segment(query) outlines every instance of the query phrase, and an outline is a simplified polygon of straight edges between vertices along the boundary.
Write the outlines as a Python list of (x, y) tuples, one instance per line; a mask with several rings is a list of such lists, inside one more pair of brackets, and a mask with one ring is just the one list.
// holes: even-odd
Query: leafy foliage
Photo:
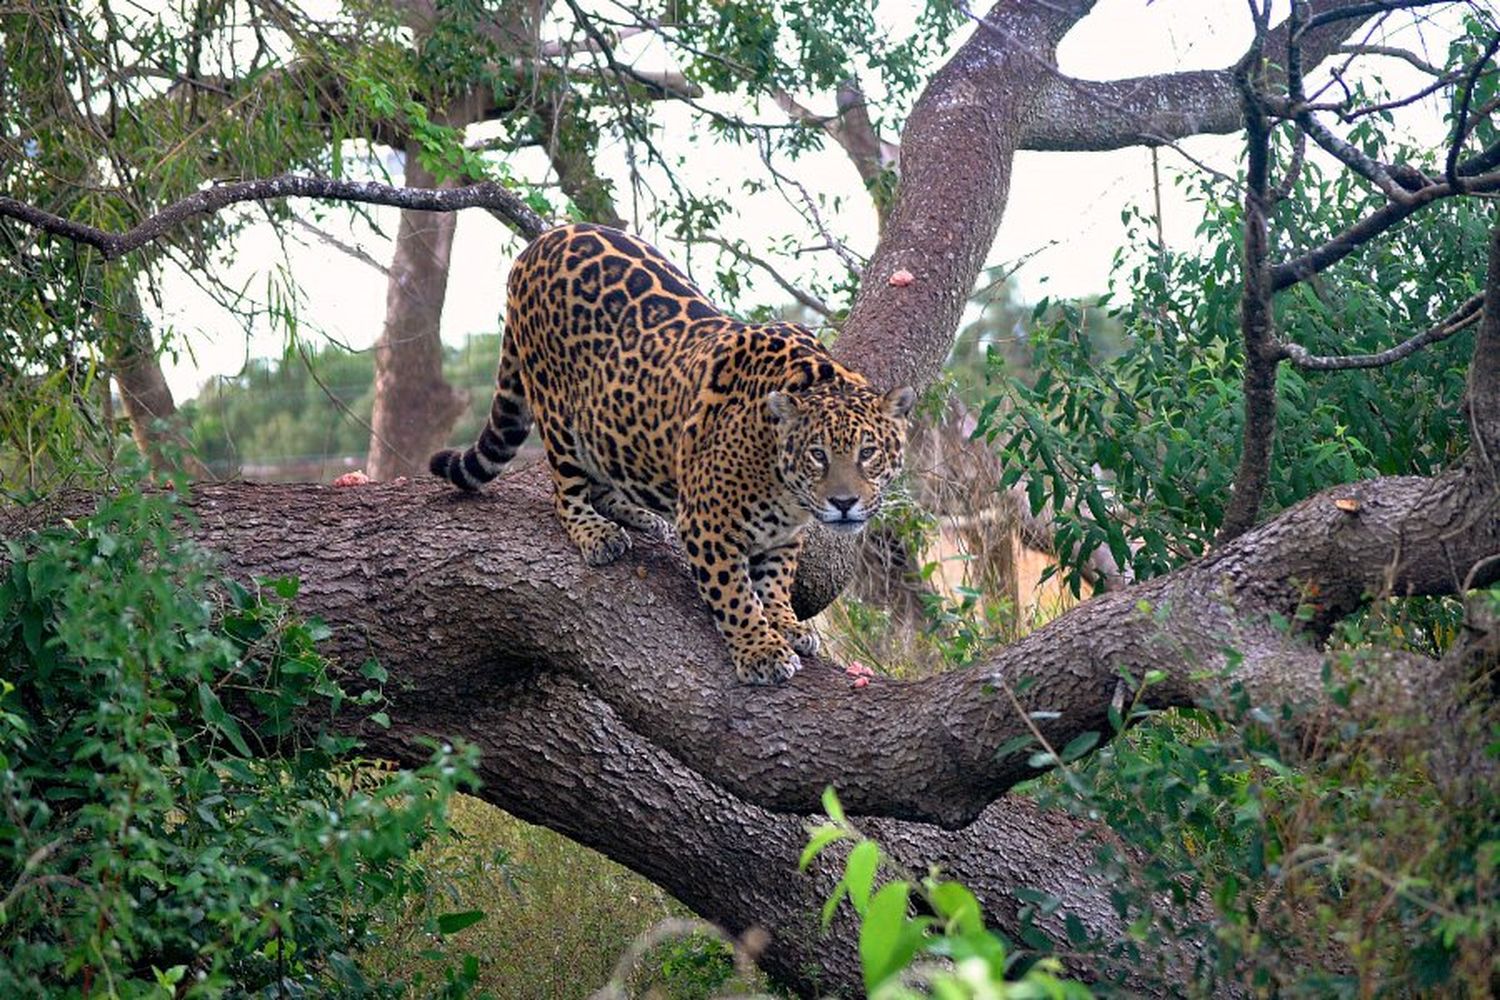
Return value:
[[(852, 841), (844, 860), (844, 873), (822, 909), (825, 928), (846, 899), (860, 922), (859, 949), (867, 994), (873, 1000), (915, 1000), (926, 995), (943, 1000), (1030, 1000), (1037, 998), (1084, 1000), (1093, 995), (1086, 987), (1060, 978), (1057, 959), (1025, 957), (986, 925), (978, 899), (962, 885), (934, 874), (919, 879), (900, 871), (874, 841), (864, 837), (847, 819), (832, 788), (822, 797), (828, 821), (813, 828), (799, 864), (804, 869), (833, 845)], [(913, 900), (919, 900), (928, 915), (911, 914)], [(925, 955), (941, 961), (918, 963)]]
[(413, 850), (444, 827), (446, 803), (455, 789), (472, 781), (472, 754), (438, 746), (423, 768), (392, 771), (355, 759), (356, 743), (333, 725), (355, 710), (385, 724), (378, 709), (384, 672), (373, 662), (361, 666), (356, 690), (346, 689), (337, 668), (315, 650), (327, 627), (290, 614), (295, 581), (271, 580), (250, 588), (221, 578), (205, 555), (176, 536), (184, 511), (175, 492), (124, 492), (102, 499), (96, 514), (7, 544), (0, 593), (0, 991), (7, 996), (246, 996), (268, 987), (307, 997), (375, 991), (351, 959), (353, 949), (372, 945), (376, 912), (420, 888), (424, 875), (406, 864)]
[[(1326, 682), (1333, 708), (1317, 713), (1285, 705), (1253, 705), (1228, 673), (1221, 696), (1200, 710), (1160, 713), (1142, 706), (1157, 677), (1127, 678), (1137, 702), (1111, 715), (1114, 738), (1090, 756), (1073, 747), (1057, 751), (1024, 740), (1010, 752), (1032, 748), (1034, 766), (1058, 768), (1030, 790), (1043, 804), (1087, 817), (1109, 831), (1095, 849), (1096, 867), (1110, 881), (1115, 908), (1131, 929), (1125, 940), (1074, 940), (1074, 946), (1099, 955), (1102, 966), (1147, 970), (1164, 954), (1188, 943), (1196, 957), (1196, 989), (1203, 995), (1221, 995), (1235, 985), (1277, 996), (1483, 995), (1500, 967), (1500, 898), (1494, 890), (1500, 855), (1500, 789), (1480, 788), (1475, 798), (1452, 797), (1428, 778), (1429, 722), (1341, 710), (1363, 694), (1381, 659), (1368, 650), (1393, 645), (1405, 611), (1392, 601), (1346, 630)], [(1065, 905), (1047, 894), (1029, 892), (1022, 923)], [(1490, 739), (1486, 753), (1500, 757), (1500, 743)], [(1086, 734), (1074, 743), (1099, 743), (1099, 734)]]
[[(1204, 211), (1202, 248), (1172, 253), (1151, 241), (1152, 226), (1137, 209), (1126, 212), (1135, 251), (1120, 254), (1117, 273), (1130, 298), (1113, 306), (1126, 335), (1123, 347), (1101, 354), (1084, 310), (1067, 303), (1039, 302), (1032, 334), (1034, 379), (991, 356), (1000, 391), (982, 412), (980, 431), (1003, 448), (1012, 485), (1026, 469), (1032, 510), (1049, 503), (1058, 520), (1057, 551), (1072, 573), (1101, 543), (1142, 579), (1165, 571), (1204, 552), (1223, 517), (1241, 437), (1243, 356), (1238, 333), (1241, 206), (1219, 179), (1185, 175), (1176, 181)], [(1471, 337), (1465, 333), (1383, 369), (1310, 373), (1283, 364), (1278, 380), (1277, 429), (1269, 503), (1278, 510), (1333, 484), (1381, 474), (1430, 474), (1458, 457), (1466, 437), (1460, 406)], [(1456, 201), (1429, 208), (1419, 220), (1351, 256), (1317, 283), (1299, 284), (1276, 299), (1276, 324), (1281, 336), (1319, 354), (1356, 354), (1380, 351), (1433, 324), (1479, 289), (1487, 215), (1475, 201)], [(1342, 172), (1330, 177), (1311, 161), (1303, 166), (1294, 194), (1277, 208), (1280, 258), (1292, 257), (1369, 213), (1377, 200)], [(1359, 135), (1382, 154), (1383, 133), (1368, 127)]]

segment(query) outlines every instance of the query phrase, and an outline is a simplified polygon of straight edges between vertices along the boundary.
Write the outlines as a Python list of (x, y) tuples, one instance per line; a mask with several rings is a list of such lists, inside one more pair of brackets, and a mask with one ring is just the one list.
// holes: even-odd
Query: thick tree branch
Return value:
[[(1275, 625), (1307, 605), (1315, 633), (1378, 593), (1448, 593), (1500, 579), (1500, 522), (1494, 476), (1466, 466), (1438, 479), (1379, 479), (1320, 494), (1176, 573), (1088, 602), (978, 667), (913, 683), (880, 680), (854, 690), (841, 670), (813, 661), (790, 684), (769, 690), (739, 686), (681, 560), (667, 544), (642, 540), (622, 565), (585, 568), (551, 515), (550, 485), (534, 466), (471, 498), (419, 482), (340, 489), (311, 486), (206, 486), (192, 497), (193, 533), (241, 577), (297, 574), (300, 609), (336, 626), (331, 651), (350, 666), (376, 657), (391, 674), (390, 730), (366, 730), (370, 752), (411, 761), (426, 737), (469, 739), (484, 751), (485, 797), (527, 819), (551, 826), (633, 867), (734, 932), (759, 924), (773, 931), (766, 963), (781, 980), (805, 986), (814, 951), (831, 983), (855, 982), (852, 927), (837, 923), (832, 939), (819, 940), (812, 921), (833, 875), (825, 868), (804, 882), (790, 873), (804, 836), (800, 814), (815, 811), (821, 788), (833, 783), (854, 815), (888, 814), (870, 828), (910, 868), (941, 864), (976, 889), (999, 926), (1014, 931), (1019, 887), (1036, 887), (1056, 895), (1094, 931), (1113, 937), (1121, 932), (1106, 885), (1089, 873), (1088, 828), (1017, 801), (990, 802), (1033, 773), (1024, 750), (996, 761), (997, 748), (1032, 728), (1010, 705), (1009, 690), (1054, 746), (1088, 731), (1107, 733), (1110, 702), (1130, 695), (1122, 673), (1164, 672), (1143, 698), (1150, 706), (1197, 704), (1209, 696), (1231, 661), (1252, 702), (1270, 706), (1323, 700), (1323, 655)], [(46, 508), (0, 510), (3, 537), (89, 508), (92, 499), (74, 494)], [(1430, 665), (1393, 659), (1387, 668), (1396, 691), (1420, 690)], [(913, 820), (923, 818), (964, 829), (950, 834)]]
[[(1230, 134), (1243, 127), (1241, 103), (1234, 79), (1234, 66), (1216, 70), (1195, 71), (1113, 81), (1079, 80), (1054, 72), (1039, 91), (1034, 116), (1028, 121), (1020, 149), (1055, 151), (1109, 150), (1139, 145), (1161, 145), (1197, 134)], [(1299, 39), (1305, 64), (1312, 67), (1337, 51), (1357, 25), (1341, 21), (1306, 33)], [(1269, 31), (1264, 42), (1269, 52), (1284, 51), (1290, 31), (1290, 22), (1283, 22)], [(1307, 5), (1315, 15), (1348, 5), (1341, 0), (1320, 0)], [(1285, 79), (1281, 69), (1269, 66), (1266, 84), (1276, 87)]]

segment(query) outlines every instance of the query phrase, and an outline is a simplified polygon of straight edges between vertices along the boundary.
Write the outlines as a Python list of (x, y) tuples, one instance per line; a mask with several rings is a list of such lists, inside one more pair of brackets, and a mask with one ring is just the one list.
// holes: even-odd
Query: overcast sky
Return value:
[[(1009, 200), (990, 264), (1019, 265), (1014, 277), (1019, 299), (1084, 295), (1105, 290), (1112, 258), (1125, 237), (1120, 211), (1130, 204), (1152, 204), (1150, 152), (1136, 149), (1107, 153), (1022, 153), (1017, 158)], [(1246, 0), (1102, 0), (1066, 39), (1058, 54), (1062, 72), (1080, 77), (1105, 79), (1228, 65), (1242, 53), (1250, 36)], [(284, 234), (291, 253), (291, 273), (303, 286), (298, 335), (314, 343), (328, 337), (355, 349), (367, 349), (382, 330), (386, 284), (381, 272), (295, 226)], [(193, 397), (206, 378), (237, 373), (248, 356), (281, 356), (287, 337), (262, 321), (247, 333), (244, 322), (216, 307), (184, 276), (169, 279), (162, 320), (177, 354), (163, 359), (167, 377), (179, 401)], [(656, 141), (666, 155), (687, 154), (683, 175), (694, 188), (717, 184), (741, 213), (723, 228), (757, 248), (766, 247), (801, 224), (793, 208), (774, 192), (750, 197), (737, 191), (741, 179), (766, 176), (754, 150), (682, 139), (694, 131), (686, 109), (668, 110)], [(460, 344), (468, 334), (497, 330), (506, 273), (519, 244), (508, 231), (484, 212), (461, 212), (442, 327), (444, 340)], [(874, 218), (857, 176), (839, 149), (803, 156), (782, 170), (816, 194), (843, 195), (841, 211), (825, 213), (829, 227), (845, 235), (854, 251), (868, 255), (875, 242)], [(236, 263), (218, 275), (259, 303), (286, 286), (280, 243), (265, 225), (239, 238)], [(330, 206), (316, 223), (384, 264), (390, 259), (398, 212), (374, 209), (382, 234), (362, 225), (351, 228), (344, 214)], [(1163, 222), (1169, 244), (1192, 240), (1198, 214), (1165, 184)], [(1182, 144), (1195, 157), (1231, 172), (1240, 146), (1236, 138), (1206, 137)], [(1443, 61), (1448, 32), (1430, 26), (1394, 39)], [(793, 278), (840, 266), (830, 254), (775, 259)], [(621, 211), (631, 212), (622, 148), (612, 148), (601, 162), (615, 178)], [(789, 298), (768, 279), (761, 279), (740, 305), (781, 304)], [(714, 255), (700, 246), (691, 257), (692, 269), (704, 288), (712, 287)], [(1405, 64), (1380, 60), (1383, 77), (1394, 89), (1413, 76)], [(1430, 138), (1441, 133), (1435, 104), (1416, 126)], [(1170, 149), (1160, 155), (1166, 176), (1189, 165)], [(542, 177), (541, 161), (515, 160), (517, 176)], [(888, 3), (882, 13), (893, 23), (908, 15), (902, 3)], [(772, 121), (780, 112), (768, 104), (746, 115)], [(661, 247), (681, 263), (687, 256), (685, 249), (662, 240)], [(296, 202), (298, 214), (314, 219), (313, 205)], [(656, 55), (648, 49), (637, 54), (648, 63)], [(386, 164), (399, 177), (399, 160)]]

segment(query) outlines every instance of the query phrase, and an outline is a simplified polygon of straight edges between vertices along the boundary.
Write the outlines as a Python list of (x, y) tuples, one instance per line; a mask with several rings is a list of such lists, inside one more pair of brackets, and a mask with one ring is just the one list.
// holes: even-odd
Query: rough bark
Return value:
[[(1035, 102), (1035, 113), (1028, 126), (1020, 148), (1042, 151), (1099, 151), (1141, 145), (1163, 145), (1192, 135), (1236, 133), (1243, 125), (1240, 98), (1232, 67), (1109, 81), (1077, 79), (1056, 72), (1043, 83)], [(1329, 22), (1306, 31), (1299, 39), (1303, 63), (1310, 68), (1339, 50), (1340, 44), (1358, 28), (1360, 19)], [(1286, 20), (1268, 32), (1265, 47), (1272, 60), (1265, 79), (1270, 87), (1280, 86), (1285, 80), (1284, 59), (1290, 25)], [(1348, 6), (1347, 0), (1315, 0), (1306, 4), (1309, 18)]]
[(1232, 487), (1232, 495), (1215, 541), (1218, 545), (1243, 533), (1256, 523), (1269, 484), (1276, 427), (1276, 384), (1282, 349), (1275, 335), (1269, 263), (1269, 216), (1273, 208), (1270, 192), (1270, 122), (1264, 107), (1257, 69), (1262, 57), (1259, 30), (1256, 43), (1237, 76), (1244, 107), (1247, 159), (1244, 202), (1242, 287), (1240, 325), (1245, 368), (1242, 383), (1244, 413), (1240, 457)]
[[(993, 30), (978, 29), (926, 86), (903, 130), (899, 186), (875, 252), (863, 273), (861, 288), (833, 351), (884, 389), (900, 385), (925, 386), (937, 375), (951, 348), (973, 284), (994, 241), (1007, 196), (1014, 155), (1032, 115), (1032, 103), (1043, 84), (1052, 78), (1056, 44), (1071, 26), (1092, 8), (1092, 2), (1029, 4), (1003, 0), (986, 17)], [(855, 541), (816, 530), (810, 535), (793, 594), (793, 606), (804, 615), (830, 602), (841, 591), (857, 564)], [(916, 278), (906, 286), (890, 285), (889, 278), (903, 268)]]
[[(365, 472), (373, 479), (385, 480), (425, 474), (428, 455), (442, 446), (467, 403), (467, 394), (454, 388), (443, 378), (440, 328), (456, 221), (456, 214), (402, 210), (389, 273), (385, 327), (375, 346), (375, 398), (371, 421), (371, 443)], [(407, 146), (405, 179), (407, 187), (452, 189), (453, 183), (438, 184), (436, 177), (419, 163), (416, 144)]]
[[(968, 41), (928, 83), (908, 119), (899, 149), (901, 177), (894, 204), (834, 352), (881, 385), (928, 385), (949, 354), (964, 309), (1003, 216), (1015, 151), (1022, 149), (1108, 149), (1169, 141), (1200, 132), (1230, 132), (1244, 123), (1233, 68), (1107, 82), (1072, 79), (1056, 70), (1055, 46), (1093, 6), (1092, 0), (1039, 4), (1003, 0), (992, 7)], [(794, 591), (794, 605), (803, 615), (831, 600), (842, 589), (858, 562), (852, 541), (819, 532), (812, 535)], [(1312, 67), (1329, 55), (1360, 23), (1351, 19), (1306, 31), (1300, 42), (1304, 65)], [(1285, 21), (1269, 31), (1265, 44), (1270, 52), (1284, 51), (1289, 26)], [(1337, 0), (1319, 0), (1308, 5), (1310, 17), (1339, 7)], [(903, 268), (916, 277), (911, 285), (890, 285), (889, 276)], [(1274, 65), (1265, 71), (1269, 84), (1285, 78)]]

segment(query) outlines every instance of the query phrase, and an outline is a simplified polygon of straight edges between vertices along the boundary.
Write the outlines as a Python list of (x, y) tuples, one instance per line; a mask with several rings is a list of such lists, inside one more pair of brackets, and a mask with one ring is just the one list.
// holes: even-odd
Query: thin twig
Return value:
[(293, 222), (312, 234), (322, 242), (377, 271), (386, 278), (390, 278), (390, 270), (362, 248), (346, 243), (333, 234), (321, 228), (299, 215), (293, 215)]
[(785, 186), (795, 187), (801, 197), (804, 208), (803, 214), (815, 227), (826, 241), (827, 247), (835, 252), (854, 276), (862, 275), (863, 262), (841, 241), (832, 235), (818, 210), (815, 200), (800, 181), (786, 176), (776, 169), (772, 161), (768, 142), (762, 136), (761, 151), (762, 161), (776, 183), (778, 188), (790, 204), (791, 200), (786, 194)]
[(692, 237), (691, 242), (705, 243), (717, 246), (764, 271), (779, 285), (798, 302), (807, 308), (829, 319), (835, 317), (835, 310), (824, 302), (797, 286), (781, 274), (768, 262), (728, 240), (712, 235)]
[(1409, 50), (1391, 46), (1363, 43), (1339, 46), (1337, 52), (1353, 55), (1378, 55), (1403, 60), (1421, 71), (1433, 76), (1443, 76), (1442, 68), (1425, 61)]

